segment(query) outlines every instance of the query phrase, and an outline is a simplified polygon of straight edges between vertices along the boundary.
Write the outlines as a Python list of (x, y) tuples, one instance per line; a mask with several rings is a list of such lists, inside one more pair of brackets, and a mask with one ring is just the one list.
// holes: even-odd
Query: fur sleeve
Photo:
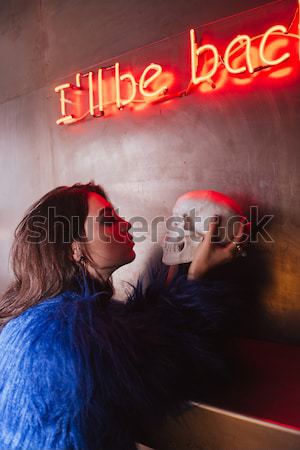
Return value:
[(67, 292), (57, 297), (40, 303), (9, 322), (0, 333), (0, 415), (1, 421), (0, 450), (136, 450), (134, 442), (138, 438), (140, 421), (145, 424), (152, 417), (163, 417), (182, 400), (192, 399), (197, 391), (202, 401), (211, 386), (215, 390), (216, 380), (228, 376), (223, 344), (228, 335), (228, 318), (232, 315), (231, 295), (222, 283), (187, 281), (185, 275), (180, 275), (167, 288), (164, 283), (164, 274), (154, 270), (146, 288), (145, 277), (141, 276), (125, 304), (113, 299), (102, 301), (100, 293), (81, 296)]
[(172, 282), (169, 286), (165, 285), (166, 272), (164, 267), (150, 267), (149, 274), (141, 275), (136, 285), (128, 296), (126, 307), (131, 329), (134, 331), (143, 363), (142, 371), (144, 379), (153, 395), (162, 400), (167, 406), (179, 400), (208, 400), (231, 379), (231, 369), (227, 352), (228, 343), (240, 303), (239, 292), (234, 285), (223, 281), (202, 280), (196, 281), (188, 280), (185, 273), (181, 272)]
[[(117, 346), (114, 342), (114, 329), (113, 322), (94, 298), (78, 298), (70, 294), (43, 302), (27, 311), (7, 324), (0, 335), (0, 415), (1, 419), (0, 450), (119, 450), (125, 448), (131, 450), (136, 448), (127, 430), (122, 428), (114, 411), (114, 405), (122, 392), (122, 384), (117, 381), (122, 375), (120, 360), (122, 355), (118, 354)], [(120, 373), (116, 372), (120, 366)]]

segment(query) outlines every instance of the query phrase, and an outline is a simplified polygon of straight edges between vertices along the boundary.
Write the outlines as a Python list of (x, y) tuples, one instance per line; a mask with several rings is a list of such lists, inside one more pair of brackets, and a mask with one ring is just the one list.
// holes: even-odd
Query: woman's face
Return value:
[(93, 260), (104, 276), (108, 276), (119, 267), (129, 263), (135, 259), (134, 244), (132, 236), (127, 232), (131, 228), (131, 224), (117, 214), (110, 202), (100, 195), (96, 193), (90, 192), (88, 198), (88, 205), (89, 209), (87, 218), (85, 224), (85, 230), (87, 238), (86, 246)]

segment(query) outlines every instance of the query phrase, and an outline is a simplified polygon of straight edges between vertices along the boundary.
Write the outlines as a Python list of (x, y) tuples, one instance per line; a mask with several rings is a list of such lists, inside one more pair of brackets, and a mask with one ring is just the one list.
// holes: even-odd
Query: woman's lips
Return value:
[(135, 245), (134, 241), (133, 240), (133, 236), (129, 235), (127, 235), (127, 243), (134, 245)]

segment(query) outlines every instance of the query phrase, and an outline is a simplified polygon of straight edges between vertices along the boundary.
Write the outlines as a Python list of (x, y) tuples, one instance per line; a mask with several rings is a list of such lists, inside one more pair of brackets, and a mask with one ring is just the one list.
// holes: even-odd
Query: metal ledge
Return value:
[(186, 410), (178, 416), (169, 417), (164, 426), (151, 432), (151, 437), (145, 440), (145, 445), (149, 445), (157, 450), (299, 450), (300, 446), (300, 429), (269, 421), (261, 420), (222, 409), (199, 403), (191, 402)]

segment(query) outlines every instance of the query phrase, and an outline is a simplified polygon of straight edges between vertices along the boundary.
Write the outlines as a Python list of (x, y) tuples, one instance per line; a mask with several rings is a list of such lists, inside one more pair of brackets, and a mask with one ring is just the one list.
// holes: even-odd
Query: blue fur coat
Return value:
[(168, 287), (164, 285), (165, 270), (151, 270), (145, 287), (145, 275), (141, 275), (125, 302), (107, 298), (101, 293), (92, 291), (86, 279), (80, 293), (70, 290), (42, 301), (8, 322), (0, 334), (0, 450), (134, 450), (140, 429), (139, 424), (154, 416), (163, 418), (173, 406), (196, 396), (202, 400), (210, 389), (214, 389), (217, 380), (228, 377), (224, 346), (228, 332), (228, 322), (232, 309), (229, 304), (230, 291), (222, 282), (188, 281), (185, 274), (179, 274)]

